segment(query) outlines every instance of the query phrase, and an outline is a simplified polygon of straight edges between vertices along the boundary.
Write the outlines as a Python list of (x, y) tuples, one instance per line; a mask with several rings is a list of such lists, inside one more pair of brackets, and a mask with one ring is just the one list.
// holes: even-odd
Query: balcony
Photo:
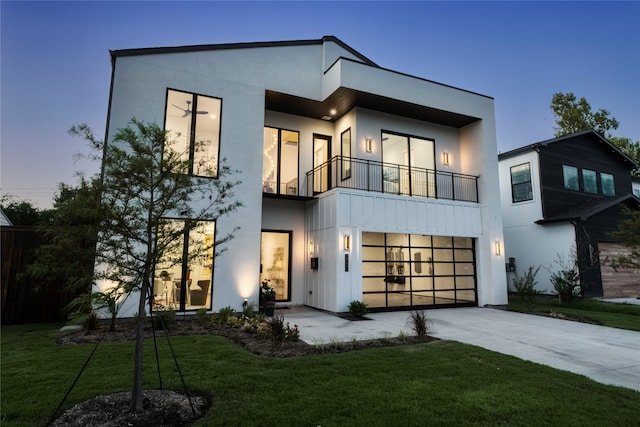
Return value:
[(467, 175), (426, 169), (340, 156), (337, 156), (306, 173), (307, 195), (316, 195), (335, 188), (344, 188), (382, 193), (434, 198), (478, 203), (478, 189), (476, 176)]

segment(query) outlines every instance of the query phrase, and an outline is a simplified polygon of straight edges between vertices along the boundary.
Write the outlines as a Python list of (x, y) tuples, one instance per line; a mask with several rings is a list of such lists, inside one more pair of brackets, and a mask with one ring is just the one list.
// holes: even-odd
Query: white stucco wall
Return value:
[[(569, 222), (564, 223), (539, 225), (534, 223), (542, 218), (541, 194), (538, 153), (532, 150), (499, 161), (499, 171), (505, 244), (505, 259), (515, 258), (518, 275), (523, 276), (531, 265), (535, 269), (540, 267), (536, 276), (537, 284), (536, 289), (549, 294), (554, 293), (550, 280), (551, 273), (558, 271), (560, 267), (557, 263), (558, 259), (569, 260), (575, 247), (575, 227)], [(525, 163), (529, 163), (531, 168), (532, 190), (533, 200), (514, 203), (512, 199), (510, 168)], [(514, 273), (508, 273), (509, 287), (513, 290), (511, 283), (514, 277)]]

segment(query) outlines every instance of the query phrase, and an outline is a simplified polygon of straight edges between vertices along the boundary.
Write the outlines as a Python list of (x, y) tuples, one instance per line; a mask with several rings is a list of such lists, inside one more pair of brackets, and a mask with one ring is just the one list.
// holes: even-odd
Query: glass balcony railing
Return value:
[(478, 202), (478, 189), (476, 176), (427, 169), (340, 156), (337, 156), (306, 173), (307, 195), (315, 195), (336, 188), (345, 188), (384, 193), (472, 202)]

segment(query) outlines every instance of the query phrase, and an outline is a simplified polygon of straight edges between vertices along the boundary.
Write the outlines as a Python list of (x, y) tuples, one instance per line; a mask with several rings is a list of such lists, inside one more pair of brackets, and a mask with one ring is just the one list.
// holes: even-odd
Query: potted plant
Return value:
[(262, 282), (260, 287), (259, 304), (261, 311), (267, 316), (273, 316), (275, 308), (275, 289), (269, 285), (270, 280), (268, 279)]

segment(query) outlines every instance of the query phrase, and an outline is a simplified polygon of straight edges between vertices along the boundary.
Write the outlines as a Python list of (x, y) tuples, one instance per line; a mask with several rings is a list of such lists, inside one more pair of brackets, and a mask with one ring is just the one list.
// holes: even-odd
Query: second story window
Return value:
[(563, 165), (563, 170), (564, 188), (571, 190), (579, 191), (578, 172), (577, 168), (572, 166)]
[(528, 162), (523, 164), (514, 166), (510, 168), (512, 192), (512, 201), (515, 203), (532, 200), (533, 198), (530, 165)]
[(586, 169), (583, 169), (582, 172), (584, 191), (589, 193), (598, 194), (597, 179), (597, 175), (595, 171)]
[(341, 174), (342, 180), (347, 179), (351, 177), (351, 130), (350, 128), (341, 133), (341, 153), (342, 159)]
[(608, 196), (615, 196), (615, 186), (614, 175), (606, 173), (600, 173), (601, 179), (602, 194)]
[(168, 136), (176, 142), (168, 148), (179, 154), (183, 160), (188, 161), (188, 173), (193, 175), (217, 178), (218, 173), (221, 108), (221, 99), (169, 89), (167, 93), (167, 101), (165, 115), (165, 129), (173, 132)]
[(267, 127), (266, 127), (264, 128), (263, 151), (263, 172), (262, 177), (264, 193), (269, 193), (295, 196), (299, 194), (298, 173), (299, 132)]

